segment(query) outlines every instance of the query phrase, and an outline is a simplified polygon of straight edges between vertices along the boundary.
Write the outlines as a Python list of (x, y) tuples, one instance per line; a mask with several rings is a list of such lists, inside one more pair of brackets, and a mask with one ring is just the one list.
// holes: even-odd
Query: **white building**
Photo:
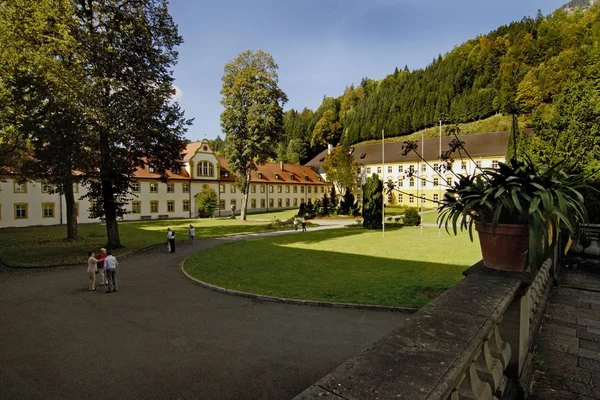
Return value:
[[(222, 157), (216, 157), (206, 141), (188, 144), (181, 169), (177, 171), (168, 171), (168, 182), (164, 183), (160, 181), (151, 164), (135, 172), (136, 181), (132, 185), (130, 200), (124, 220), (158, 219), (163, 218), (193, 218), (197, 216), (195, 208), (195, 197), (205, 184), (217, 192), (219, 203), (219, 209), (214, 215), (230, 215), (232, 204), (239, 211), (241, 207), (242, 194), (235, 186), (235, 176), (227, 167), (227, 160)], [(257, 171), (252, 172), (248, 206), (248, 212), (254, 212), (298, 208), (301, 202), (314, 201), (330, 190), (330, 186), (310, 167), (293, 164), (269, 163), (258, 167)], [(66, 208), (63, 196), (52, 192), (52, 186), (39, 181), (20, 181), (17, 177), (7, 176), (0, 183), (0, 227), (17, 227), (41, 225), (57, 225), (66, 223)], [(81, 198), (86, 192), (85, 186), (76, 183), (75, 192), (79, 223), (100, 222), (88, 216), (90, 204), (87, 198)]]

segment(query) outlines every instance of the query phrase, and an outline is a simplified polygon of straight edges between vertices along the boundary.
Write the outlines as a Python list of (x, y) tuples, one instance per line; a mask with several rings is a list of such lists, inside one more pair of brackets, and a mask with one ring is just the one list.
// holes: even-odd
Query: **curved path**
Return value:
[(205, 400), (252, 399), (290, 399), (342, 363), (391, 330), (406, 318), (406, 314), (367, 310), (311, 307), (258, 301), (214, 292), (191, 283), (178, 270), (177, 265), (187, 256), (198, 250), (233, 239), (201, 240), (194, 245), (178, 244), (177, 253), (171, 254), (155, 249), (121, 260), (118, 272), (119, 292), (107, 294), (104, 288), (88, 293), (85, 267), (0, 273), (0, 399), (201, 399)]

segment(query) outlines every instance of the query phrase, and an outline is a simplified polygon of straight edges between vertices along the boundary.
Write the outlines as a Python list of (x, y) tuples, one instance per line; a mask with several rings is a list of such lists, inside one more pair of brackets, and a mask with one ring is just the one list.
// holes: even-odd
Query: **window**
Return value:
[(304, 186), (300, 186), (300, 193), (304, 193)]
[(377, 167), (377, 174), (379, 174), (379, 176), (382, 172), (382, 167)]
[(190, 204), (189, 200), (183, 200), (182, 203), (182, 210), (185, 211), (189, 212), (190, 210)]
[(372, 168), (368, 167), (366, 169), (366, 174), (370, 175), (371, 173), (371, 169)]
[(231, 199), (230, 202), (230, 208), (238, 209), (237, 208), (237, 206), (236, 199)]
[(298, 200), (299, 199), (295, 198), (293, 200), (293, 206), (296, 207), (298, 206)]
[(42, 193), (52, 193), (54, 190), (54, 185), (53, 185), (49, 183), (42, 183)]
[(434, 163), (433, 166), (434, 171), (439, 171), (439, 165), (438, 163)]
[(449, 176), (447, 177), (446, 178), (446, 183), (448, 186), (452, 186), (452, 178), (453, 177)]
[(42, 203), (42, 214), (43, 218), (52, 218), (54, 217), (54, 213), (55, 203)]
[(288, 198), (286, 198), (286, 207), (290, 207), (290, 199)]
[(281, 185), (277, 185), (277, 191), (278, 193), (282, 193), (282, 187)]
[(426, 202), (426, 198), (424, 194), (421, 195), (421, 200), (422, 204), (425, 204)]
[(263, 199), (261, 199), (261, 208), (264, 208), (262, 209), (266, 208), (266, 201), (263, 197)]
[(282, 200), (280, 197), (277, 202), (279, 208), (283, 207), (282, 206)]
[(75, 193), (79, 193), (79, 185), (78, 183), (74, 183), (73, 186), (73, 192)]
[(422, 172), (426, 172), (427, 170), (427, 165), (425, 164), (423, 164), (421, 168)]
[(492, 168), (497, 169), (498, 167), (498, 160), (492, 160)]
[(174, 183), (167, 183), (167, 193), (174, 193)]
[(153, 172), (151, 173), (155, 172), (155, 168), (152, 166), (148, 166), (148, 168), (149, 172)]
[(273, 193), (273, 185), (269, 185), (269, 193)]
[(140, 189), (140, 185), (139, 182), (132, 182), (131, 187), (132, 192), (137, 193), (139, 193)]
[(409, 173), (411, 173), (411, 174), (415, 172), (415, 165), (411, 165), (409, 168)]
[(439, 186), (439, 178), (435, 177), (434, 179), (433, 177), (433, 186), (435, 187)]
[(286, 186), (286, 193), (290, 193), (290, 187), (288, 186)]
[(182, 183), (182, 192), (185, 193), (189, 193), (190, 187), (189, 183)]
[(388, 192), (387, 197), (387, 202), (388, 204), (392, 204), (393, 202), (393, 194), (392, 192)]
[(28, 204), (24, 203), (18, 203), (14, 205), (15, 217), (15, 219), (27, 219), (28, 217)]
[(141, 212), (141, 202), (139, 201), (132, 201), (131, 210), (132, 208), (132, 214), (140, 214)]
[(295, 186), (293, 188), (293, 193), (297, 193), (298, 192), (298, 188), (299, 187)]
[(321, 186), (321, 193), (324, 193), (324, 188), (325, 190), (324, 186)]
[(462, 170), (466, 170), (467, 169), (466, 166), (466, 162), (462, 162), (461, 164), (461, 168)]
[(307, 188), (307, 193), (311, 193), (312, 192), (312, 188), (313, 187), (309, 186)]
[(392, 166), (388, 166), (388, 173), (390, 173), (390, 175), (393, 171), (393, 167)]
[(219, 210), (225, 210), (225, 200), (223, 199), (222, 198), (219, 202)]
[(402, 179), (398, 179), (397, 184), (398, 187), (402, 187), (403, 185), (403, 181)]
[(256, 191), (256, 186), (257, 185), (253, 184), (251, 186), (251, 193), (255, 193)]
[(255, 175), (258, 176), (258, 179), (262, 179), (262, 175), (260, 172), (257, 174)]
[(231, 184), (230, 187), (230, 193), (236, 193), (236, 188), (235, 184)]
[(434, 202), (438, 202), (439, 200), (439, 196), (438, 194), (434, 194), (433, 196), (433, 200)]
[(256, 208), (256, 199), (251, 199), (251, 207), (252, 209)]
[(167, 203), (167, 212), (174, 212), (175, 210), (175, 202), (172, 200), (168, 200)]
[(260, 185), (260, 193), (265, 193), (265, 185)]
[(414, 203), (414, 195), (410, 194), (409, 197), (409, 203)]
[(221, 193), (225, 193), (225, 185), (221, 184), (219, 186), (219, 192)]
[(399, 166), (398, 167), (398, 171), (399, 173), (403, 173), (403, 166), (401, 165)]
[(197, 176), (206, 177), (213, 177), (214, 175), (214, 169), (213, 164), (207, 161), (202, 161), (198, 163), (196, 173), (197, 171)]
[(409, 185), (410, 187), (414, 187), (415, 186), (415, 182), (414, 178), (411, 177), (409, 180)]
[(270, 198), (269, 201), (269, 207), (272, 207), (270, 208), (274, 207), (274, 199)]
[(403, 197), (402, 193), (399, 193), (398, 196), (398, 202), (401, 203), (402, 203), (403, 199)]
[(422, 187), (426, 187), (427, 180), (426, 182), (426, 180), (423, 176), (421, 179), (421, 183)]
[(158, 202), (157, 200), (153, 200), (151, 201), (150, 202), (150, 212), (153, 213), (158, 213)]
[(14, 182), (14, 193), (27, 193), (27, 182)]
[(150, 183), (150, 192), (153, 193), (158, 193), (158, 183)]
[(482, 163), (483, 162), (479, 161), (474, 162), (476, 163), (477, 168), (481, 168), (482, 164)]

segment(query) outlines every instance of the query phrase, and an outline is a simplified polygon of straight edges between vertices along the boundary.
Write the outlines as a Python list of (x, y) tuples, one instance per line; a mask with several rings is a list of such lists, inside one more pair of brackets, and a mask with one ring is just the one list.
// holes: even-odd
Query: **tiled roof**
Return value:
[[(257, 166), (257, 170), (251, 172), (251, 183), (271, 183), (294, 184), (309, 184), (322, 185), (326, 183), (319, 181), (319, 175), (310, 167), (296, 164), (278, 163), (269, 163)], [(234, 182), (236, 178), (234, 174), (229, 170), (226, 157), (217, 157), (221, 167), (221, 180)], [(223, 172), (227, 172), (227, 177), (223, 176)]]
[(197, 141), (199, 142), (195, 142), (187, 144), (186, 148), (184, 151), (184, 157), (183, 162), (187, 162), (194, 156), (196, 152), (202, 145), (202, 141)]
[[(160, 179), (160, 174), (149, 171), (147, 167), (145, 168), (137, 168), (135, 172), (134, 171), (134, 176), (139, 179)], [(182, 167), (179, 174), (175, 174), (171, 171), (167, 169), (167, 175), (169, 180), (189, 180), (189, 175), (187, 171)]]
[[(459, 136), (459, 139), (465, 143), (465, 147), (472, 158), (496, 156), (503, 156), (506, 154), (509, 132), (493, 132), (488, 133), (465, 135)], [(382, 144), (371, 144), (369, 145), (359, 145), (353, 146), (354, 150), (352, 154), (358, 165), (369, 165), (381, 163), (382, 159)], [(402, 157), (402, 148), (403, 142), (385, 143), (385, 163), (397, 163), (404, 162), (419, 161), (418, 157), (413, 151)], [(439, 139), (424, 139), (424, 152), (421, 144), (421, 140), (417, 140), (418, 147), (417, 151), (427, 160), (433, 160), (438, 159), (440, 154), (439, 147)], [(306, 166), (317, 168), (321, 166), (327, 154), (327, 150), (324, 150), (307, 163)], [(448, 145), (453, 136), (443, 136), (441, 146), (442, 151), (448, 150)]]

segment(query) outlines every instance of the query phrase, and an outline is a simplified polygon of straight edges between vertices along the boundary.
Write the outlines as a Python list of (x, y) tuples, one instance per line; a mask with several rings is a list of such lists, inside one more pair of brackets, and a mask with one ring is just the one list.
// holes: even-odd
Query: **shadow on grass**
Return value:
[[(195, 254), (186, 261), (186, 270), (197, 279), (219, 286), (239, 291), (295, 299), (380, 305), (389, 306), (422, 307), (442, 292), (455, 285), (462, 279), (462, 271), (470, 266), (389, 258), (289, 247), (284, 245), (303, 241), (296, 234), (285, 237), (279, 237), (277, 243), (267, 240), (256, 241), (252, 240), (218, 246)], [(332, 231), (312, 233), (318, 238), (302, 243), (308, 243), (332, 238)], [(339, 230), (334, 233), (334, 238), (356, 234), (350, 230)]]

